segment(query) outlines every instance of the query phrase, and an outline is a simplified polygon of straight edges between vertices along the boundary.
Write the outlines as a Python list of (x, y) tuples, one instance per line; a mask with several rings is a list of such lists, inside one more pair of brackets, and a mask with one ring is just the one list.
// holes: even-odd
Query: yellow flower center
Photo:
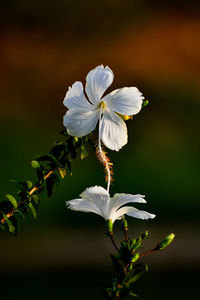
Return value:
[(102, 109), (102, 111), (105, 110), (106, 106), (106, 103), (103, 101), (101, 101), (100, 106)]

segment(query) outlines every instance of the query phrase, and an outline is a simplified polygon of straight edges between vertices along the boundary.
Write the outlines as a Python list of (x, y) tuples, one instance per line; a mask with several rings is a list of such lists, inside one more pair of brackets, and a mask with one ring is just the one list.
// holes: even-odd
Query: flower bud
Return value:
[(157, 249), (160, 250), (162, 250), (166, 248), (173, 240), (175, 236), (172, 232), (171, 235), (170, 233), (167, 237), (166, 235), (166, 238), (157, 245)]
[(113, 231), (113, 224), (110, 218), (108, 221), (107, 219), (107, 228), (109, 233), (112, 233)]
[(140, 255), (138, 252), (134, 254), (131, 259), (131, 263), (133, 263), (137, 261), (139, 259)]
[(124, 217), (123, 221), (124, 225), (124, 229), (127, 230), (128, 230), (128, 224), (126, 219)]

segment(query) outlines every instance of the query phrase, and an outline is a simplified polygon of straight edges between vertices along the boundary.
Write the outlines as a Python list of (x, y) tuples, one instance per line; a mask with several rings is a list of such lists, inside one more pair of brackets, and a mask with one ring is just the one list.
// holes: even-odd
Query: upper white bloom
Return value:
[(135, 195), (120, 193), (114, 194), (114, 198), (111, 198), (107, 190), (100, 186), (95, 186), (86, 189), (80, 196), (81, 198), (76, 199), (72, 200), (66, 202), (66, 205), (71, 209), (77, 211), (88, 212), (92, 212), (97, 214), (101, 216), (106, 220), (110, 220), (113, 224), (117, 219), (121, 219), (125, 214), (129, 216), (141, 219), (151, 219), (155, 217), (155, 215), (147, 212), (139, 210), (131, 206), (122, 206), (128, 203), (146, 203), (142, 195)]
[(69, 109), (64, 116), (64, 125), (70, 135), (79, 137), (87, 135), (94, 130), (99, 119), (100, 123), (99, 130), (99, 137), (106, 147), (118, 151), (127, 143), (127, 128), (125, 123), (121, 117), (118, 114), (131, 116), (137, 114), (140, 110), (142, 106), (142, 102), (144, 98), (139, 90), (135, 87), (126, 87), (115, 90), (105, 96), (102, 95), (113, 82), (114, 75), (111, 69), (107, 66), (100, 65), (89, 72), (86, 78), (86, 85), (85, 89), (88, 99), (85, 97), (83, 86), (81, 82), (77, 81), (69, 88), (64, 99), (64, 105)]

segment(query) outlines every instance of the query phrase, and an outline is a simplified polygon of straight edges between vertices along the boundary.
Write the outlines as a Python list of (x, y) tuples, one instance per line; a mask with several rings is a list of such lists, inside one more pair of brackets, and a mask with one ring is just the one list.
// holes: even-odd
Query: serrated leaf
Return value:
[(36, 219), (37, 218), (37, 214), (36, 210), (34, 206), (30, 201), (28, 205), (29, 206), (32, 212), (34, 218)]
[(62, 179), (64, 179), (64, 178), (66, 175), (66, 169), (58, 167), (59, 172)]
[(9, 200), (15, 209), (17, 208), (18, 204), (17, 205), (17, 200), (11, 195), (10, 194), (6, 194), (7, 199)]

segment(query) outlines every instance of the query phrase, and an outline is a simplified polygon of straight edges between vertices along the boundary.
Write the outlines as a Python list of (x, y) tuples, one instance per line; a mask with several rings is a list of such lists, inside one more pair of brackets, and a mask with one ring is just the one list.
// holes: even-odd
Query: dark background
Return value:
[[(176, 235), (176, 240), (165, 252), (153, 254), (143, 260), (149, 263), (150, 272), (135, 284), (135, 289), (142, 299), (193, 299), (198, 294), (199, 244), (199, 176), (199, 102), (200, 48), (199, 33), (200, 29), (199, 6), (196, 1), (183, 1), (111, 0), (94, 2), (89, 0), (31, 1), (2, 1), (1, 2), (0, 19), (0, 135), (1, 139), (0, 156), (0, 199), (4, 200), (4, 194), (16, 191), (8, 182), (9, 178), (34, 180), (34, 173), (30, 166), (30, 161), (34, 156), (47, 153), (55, 139), (59, 139), (58, 132), (63, 128), (62, 119), (66, 110), (62, 102), (67, 89), (76, 79), (84, 82), (88, 71), (100, 64), (108, 65), (114, 72), (115, 78), (110, 90), (126, 86), (137, 86), (151, 103), (128, 123), (129, 143), (118, 153), (109, 151), (108, 155), (114, 163), (114, 182), (110, 192), (138, 193), (145, 194), (148, 203), (143, 207), (138, 207), (158, 215), (154, 220), (144, 221), (129, 219), (130, 234), (133, 238), (149, 228), (151, 239), (146, 242), (146, 250), (150, 249), (167, 234), (173, 231)], [(98, 285), (113, 274), (109, 254), (113, 250), (110, 242), (104, 234), (105, 228), (104, 220), (95, 215), (66, 211), (65, 201), (75, 198), (87, 187), (95, 185), (104, 185), (104, 175), (103, 170), (92, 151), (89, 158), (83, 161), (77, 160), (73, 165), (73, 177), (67, 176), (51, 199), (43, 195), (38, 219), (34, 221), (31, 217), (21, 223), (21, 229), (18, 237), (13, 237), (4, 232), (0, 232), (0, 296), (9, 299), (102, 299)], [(117, 240), (123, 237), (120, 232)]]

